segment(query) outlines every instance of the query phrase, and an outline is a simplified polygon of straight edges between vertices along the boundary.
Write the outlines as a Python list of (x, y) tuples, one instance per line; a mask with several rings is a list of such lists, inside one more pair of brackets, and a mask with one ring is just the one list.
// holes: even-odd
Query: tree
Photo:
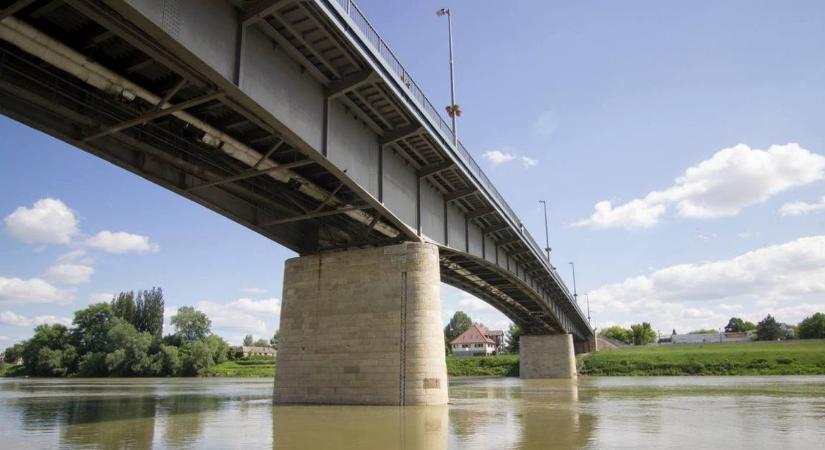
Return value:
[(522, 330), (518, 325), (511, 323), (509, 326), (505, 336), (505, 350), (509, 353), (515, 354), (519, 353), (520, 347), (520, 338), (522, 334)]
[(746, 332), (751, 330), (755, 330), (756, 326), (753, 322), (747, 321), (737, 317), (732, 317), (729, 321), (725, 328), (725, 332)]
[(152, 365), (153, 360), (148, 353), (153, 340), (152, 335), (147, 332), (139, 332), (132, 324), (120, 320), (108, 333), (110, 349), (105, 359), (107, 369), (112, 375), (127, 376), (137, 376), (153, 374)]
[(18, 360), (23, 357), (23, 343), (17, 343), (12, 346), (5, 349), (4, 354), (4, 362), (11, 364), (16, 364)]
[(473, 325), (473, 321), (467, 314), (462, 311), (456, 311), (445, 328), (444, 331), (445, 337), (445, 341), (449, 346), (449, 342), (456, 338), (463, 333)]
[(757, 324), (756, 332), (758, 341), (770, 341), (777, 340), (782, 337), (783, 334), (779, 323), (770, 314)]
[(214, 364), (212, 350), (206, 342), (201, 340), (197, 340), (186, 343), (182, 348), (184, 350), (183, 365), (183, 374), (190, 375), (200, 376), (205, 374), (208, 368)]
[(631, 329), (632, 339), (633, 344), (638, 346), (645, 345), (652, 343), (656, 341), (656, 333), (648, 322), (642, 322), (644, 323), (631, 325)]
[(615, 325), (610, 327), (603, 329), (600, 334), (605, 337), (616, 340), (622, 342), (626, 344), (633, 344), (633, 336), (631, 330), (623, 328), (617, 325)]
[(709, 328), (705, 328), (707, 329), (698, 329), (690, 331), (687, 333), (692, 335), (699, 334), (718, 334), (719, 332), (718, 330)]
[(278, 349), (279, 341), (279, 329), (275, 331), (275, 332), (272, 339), (270, 339), (270, 344), (273, 348), (277, 350)]
[(77, 351), (74, 346), (70, 344), (69, 330), (64, 325), (58, 324), (49, 325), (43, 324), (36, 327), (33, 337), (23, 343), (23, 349), (24, 369), (27, 374), (38, 376), (63, 376), (71, 372), (77, 363)]
[(186, 341), (194, 341), (203, 339), (210, 334), (211, 320), (203, 313), (189, 306), (178, 308), (177, 314), (171, 318), (171, 323), (175, 328), (176, 334)]
[(79, 310), (74, 313), (73, 327), (71, 332), (73, 344), (76, 346), (80, 354), (93, 353), (105, 353), (108, 347), (108, 332), (116, 323), (119, 319), (115, 315), (112, 305), (108, 303), (100, 303), (91, 305), (84, 309)]
[(798, 326), (799, 336), (802, 339), (820, 339), (825, 338), (825, 314), (817, 312), (817, 313), (807, 317), (800, 322)]
[(204, 340), (208, 346), (210, 350), (213, 362), (216, 364), (222, 363), (229, 359), (231, 353), (231, 349), (227, 343), (220, 337), (214, 334), (209, 336)]
[(139, 291), (136, 303), (135, 323), (133, 323), (138, 331), (150, 333), (155, 339), (161, 339), (163, 328), (164, 302), (162, 289), (154, 287), (150, 290)]
[(174, 346), (161, 345), (159, 351), (155, 356), (159, 363), (159, 370), (158, 375), (169, 376), (174, 376), (179, 374), (181, 369), (182, 364), (178, 348)]
[(253, 346), (260, 347), (268, 347), (270, 346), (270, 342), (268, 340), (261, 338), (260, 338), (253, 343)]
[(252, 346), (253, 344), (253, 336), (251, 335), (246, 335), (243, 341), (243, 346)]
[(121, 292), (111, 302), (115, 316), (134, 325), (136, 322), (136, 306), (133, 291)]

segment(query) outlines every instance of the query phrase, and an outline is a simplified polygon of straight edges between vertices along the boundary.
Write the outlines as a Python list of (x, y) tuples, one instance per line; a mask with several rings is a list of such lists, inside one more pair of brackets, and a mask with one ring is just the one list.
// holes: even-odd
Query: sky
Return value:
[[(682, 2), (626, 1), (563, 2), (468, 0), (415, 1), (361, 0), (359, 6), (435, 105), (450, 103), (446, 20), (435, 15), (436, 8), (449, 7), (453, 14), (457, 96), (462, 112), (458, 135), (538, 241), (543, 240), (542, 198), (549, 203), (552, 259), (569, 286), (573, 286), (569, 262), (575, 262), (577, 288), (583, 310), (587, 292), (594, 328), (648, 321), (661, 332), (723, 327), (732, 315), (756, 322), (769, 313), (790, 324), (825, 307), (825, 137), (820, 119), (825, 116), (825, 7), (821, 2), (713, 1)], [(209, 314), (215, 331), (236, 344), (247, 334), (267, 338), (278, 328), (283, 262), (294, 253), (219, 215), (66, 144), (0, 116), (0, 348), (29, 336), (34, 325), (45, 322), (70, 322), (73, 311), (122, 291), (163, 287), (169, 316), (178, 306), (193, 305)], [(481, 301), (445, 285), (442, 290), (444, 321), (459, 309), (492, 328), (506, 328), (508, 319)]]

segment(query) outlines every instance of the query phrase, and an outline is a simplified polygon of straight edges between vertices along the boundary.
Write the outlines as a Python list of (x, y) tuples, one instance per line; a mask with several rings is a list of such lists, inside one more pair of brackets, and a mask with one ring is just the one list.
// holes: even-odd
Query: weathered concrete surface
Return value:
[(571, 334), (561, 334), (557, 335), (525, 335), (520, 338), (520, 377), (524, 379), (537, 378), (575, 378), (577, 375), (573, 340)]
[(277, 357), (274, 399), (276, 403), (419, 405), (447, 404), (447, 381), (443, 333), (441, 327), (440, 278), (437, 246), (423, 243), (405, 243), (392, 246), (307, 256), (291, 259), (286, 262), (280, 328), (280, 343)]

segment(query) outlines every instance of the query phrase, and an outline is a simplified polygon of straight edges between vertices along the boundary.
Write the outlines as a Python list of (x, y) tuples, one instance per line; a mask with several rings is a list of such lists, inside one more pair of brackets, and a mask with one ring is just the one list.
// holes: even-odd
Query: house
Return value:
[(248, 346), (240, 346), (235, 348), (236, 357), (263, 356), (276, 357), (276, 350), (270, 347)]
[(503, 332), (499, 330), (488, 330), (483, 325), (473, 324), (470, 328), (449, 343), (454, 356), (479, 356), (494, 355), (500, 353), (503, 347)]

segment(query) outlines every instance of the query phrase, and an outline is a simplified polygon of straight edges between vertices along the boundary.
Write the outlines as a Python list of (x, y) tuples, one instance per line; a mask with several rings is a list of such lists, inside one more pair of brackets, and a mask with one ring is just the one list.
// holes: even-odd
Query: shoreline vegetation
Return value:
[[(762, 342), (727, 344), (683, 344), (616, 348), (577, 356), (580, 375), (589, 376), (743, 376), (766, 375), (825, 375), (825, 340), (791, 340), (778, 342)], [(519, 376), (519, 356), (512, 354), (475, 357), (447, 356), (446, 361), (449, 377), (477, 376), (514, 377)], [(212, 366), (201, 376), (208, 377), (275, 377), (275, 358), (252, 357), (245, 359), (229, 360)], [(0, 370), (0, 377), (25, 376), (21, 366), (8, 366)]]
[(825, 375), (825, 339), (791, 340), (775, 342), (766, 342), (694, 344), (676, 344), (636, 347), (624, 347), (578, 356), (579, 373), (584, 375), (605, 376), (677, 376), (694, 375), (717, 376), (790, 375)]

